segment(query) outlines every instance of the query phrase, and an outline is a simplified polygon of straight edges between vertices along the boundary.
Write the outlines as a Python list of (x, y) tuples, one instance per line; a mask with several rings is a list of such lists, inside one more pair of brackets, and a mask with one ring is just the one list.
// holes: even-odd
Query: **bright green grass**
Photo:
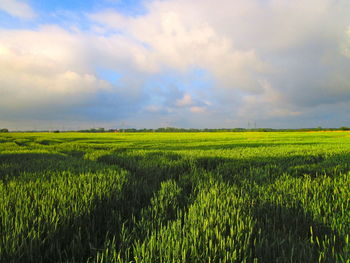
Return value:
[(18, 133), (0, 134), (0, 262), (233, 262), (350, 262), (350, 132), (282, 133), (138, 133), (98, 134), (68, 133), (51, 134), (47, 133)]

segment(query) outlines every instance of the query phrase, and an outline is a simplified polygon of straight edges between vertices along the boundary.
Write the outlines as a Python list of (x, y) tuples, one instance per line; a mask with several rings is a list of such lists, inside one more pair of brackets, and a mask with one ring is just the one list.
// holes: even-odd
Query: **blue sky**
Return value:
[(68, 127), (72, 129), (95, 127), (116, 128), (120, 125), (139, 128), (154, 128), (166, 126), (194, 128), (247, 127), (248, 123), (256, 123), (258, 127), (289, 128), (350, 126), (350, 16), (350, 2), (346, 0), (251, 0), (116, 0), (88, 1), (1, 0), (0, 8), (0, 126), (12, 129), (42, 129)]
[(83, 1), (77, 0), (40, 0), (32, 0), (26, 2), (31, 6), (38, 12), (42, 14), (49, 13), (57, 11), (64, 10), (76, 13), (89, 12), (100, 11), (98, 10), (112, 8), (124, 14), (129, 15), (139, 15), (144, 13), (145, 9), (143, 8), (143, 4), (141, 0), (104, 0), (100, 1), (92, 0), (87, 0)]

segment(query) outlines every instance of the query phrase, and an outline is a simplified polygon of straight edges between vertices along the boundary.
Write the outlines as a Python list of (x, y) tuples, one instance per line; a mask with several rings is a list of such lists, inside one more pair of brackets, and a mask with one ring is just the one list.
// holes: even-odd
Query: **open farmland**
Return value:
[(142, 133), (94, 134), (72, 133), (9, 133), (0, 135), (0, 262), (246, 262), (350, 262), (350, 132), (280, 133), (248, 133)]

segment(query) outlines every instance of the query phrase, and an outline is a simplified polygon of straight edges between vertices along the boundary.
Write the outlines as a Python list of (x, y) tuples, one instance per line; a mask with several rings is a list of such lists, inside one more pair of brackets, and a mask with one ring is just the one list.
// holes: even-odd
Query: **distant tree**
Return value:
[(1, 130), (0, 128), (0, 133), (7, 133), (10, 131), (6, 128), (2, 128)]
[(338, 129), (342, 130), (350, 130), (350, 127), (344, 126), (343, 126)]

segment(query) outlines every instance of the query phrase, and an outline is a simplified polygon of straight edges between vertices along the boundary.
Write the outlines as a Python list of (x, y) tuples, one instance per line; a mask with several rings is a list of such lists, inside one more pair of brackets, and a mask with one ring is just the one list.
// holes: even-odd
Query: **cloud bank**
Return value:
[[(133, 16), (109, 7), (77, 14), (85, 21), (83, 26), (73, 20), (70, 26), (64, 25), (40, 22), (35, 28), (21, 29), (0, 29), (0, 106), (1, 122), (15, 126), (19, 119), (36, 120), (44, 126), (47, 120), (61, 122), (68, 120), (84, 122), (86, 126), (93, 121), (112, 127), (118, 126), (122, 121), (136, 127), (156, 127), (167, 125), (182, 127), (247, 127), (247, 122), (255, 121), (259, 127), (300, 127), (349, 125), (350, 115), (350, 15), (350, 2), (346, 0), (263, 0), (218, 0), (167, 0), (142, 2), (145, 13)], [(33, 18), (35, 12), (23, 2), (6, 0), (11, 5), (0, 5), (1, 8), (12, 15), (24, 18)], [(11, 6), (22, 5), (21, 13), (14, 12)]]
[(12, 16), (18, 17), (24, 19), (31, 19), (35, 17), (36, 15), (32, 8), (25, 2), (24, 1), (12, 0), (2, 0), (0, 3), (0, 10), (4, 11)]

